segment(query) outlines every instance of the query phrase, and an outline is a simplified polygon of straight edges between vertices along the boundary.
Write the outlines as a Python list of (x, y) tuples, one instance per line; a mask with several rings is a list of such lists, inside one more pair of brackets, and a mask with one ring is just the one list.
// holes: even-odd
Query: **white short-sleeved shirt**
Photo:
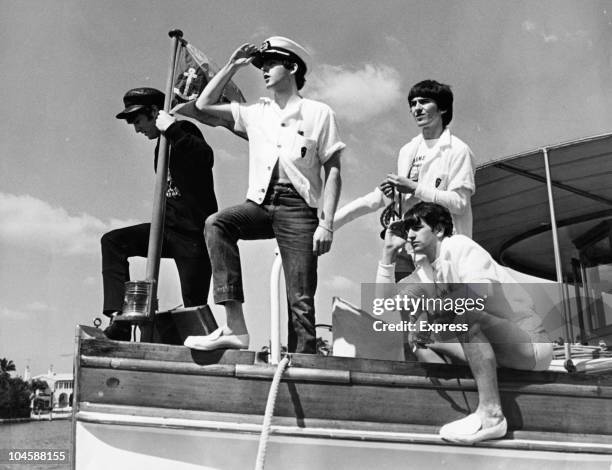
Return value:
[[(416, 175), (417, 187), (414, 194), (403, 194), (402, 211), (406, 211), (420, 201), (445, 204), (437, 198), (440, 191), (465, 191), (471, 196), (475, 191), (474, 173), (475, 169), (474, 156), (469, 146), (445, 129), (435, 146), (428, 152), (426, 158), (420, 159), (419, 150), (423, 148), (423, 137), (421, 133), (400, 149), (398, 160), (398, 174), (402, 176)], [(452, 207), (447, 207), (451, 213), (455, 233), (472, 237), (472, 212), (468, 197), (468, 202), (460, 213)]]
[[(450, 284), (458, 284), (489, 285), (485, 303), (485, 311), (494, 316), (511, 320), (527, 332), (539, 333), (543, 331), (541, 320), (535, 313), (532, 297), (528, 293), (511, 275), (506, 268), (498, 264), (486, 250), (468, 237), (461, 235), (453, 235), (442, 240), (438, 258), (431, 264), (424, 259), (412, 274), (400, 281), (400, 284), (431, 285), (435, 285), (442, 294), (447, 293)], [(376, 283), (393, 283), (394, 266), (379, 264)], [(429, 290), (427, 295), (434, 295), (434, 290)]]
[(346, 145), (340, 140), (334, 112), (324, 103), (295, 96), (282, 110), (273, 100), (263, 97), (256, 104), (248, 105), (232, 102), (231, 109), (235, 123), (234, 130), (246, 132), (249, 140), (249, 186), (246, 198), (258, 204), (262, 203), (266, 194), (276, 162), (279, 161), (292, 184), (310, 207), (317, 207), (322, 191), (321, 167), (336, 152), (343, 149)]

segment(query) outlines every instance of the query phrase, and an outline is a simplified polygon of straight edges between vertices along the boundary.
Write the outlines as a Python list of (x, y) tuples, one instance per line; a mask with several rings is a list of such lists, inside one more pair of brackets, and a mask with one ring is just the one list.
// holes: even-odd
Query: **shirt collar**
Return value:
[[(437, 146), (440, 147), (447, 147), (451, 145), (451, 133), (447, 126), (444, 130), (438, 139)], [(425, 140), (421, 132), (416, 138), (419, 145)]]
[(303, 100), (301, 96), (297, 95), (293, 95), (289, 100), (286, 105), (284, 109), (280, 109), (280, 108), (276, 102), (270, 98), (266, 97), (261, 97), (260, 100), (263, 103), (267, 105), (272, 109), (278, 114), (285, 117), (289, 115), (297, 113), (300, 111)]
[(450, 146), (451, 144), (451, 133), (447, 126), (443, 132), (440, 136), (438, 143), (441, 147), (444, 146)]

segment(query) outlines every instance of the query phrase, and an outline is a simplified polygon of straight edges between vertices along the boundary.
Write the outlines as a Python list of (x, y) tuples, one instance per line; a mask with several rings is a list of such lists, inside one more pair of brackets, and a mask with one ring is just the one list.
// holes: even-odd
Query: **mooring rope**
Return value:
[(276, 370), (271, 384), (266, 406), (259, 443), (257, 456), (255, 470), (262, 470), (264, 469), (267, 446), (269, 439), (270, 429), (280, 382), (283, 373), (290, 361), (289, 356), (285, 356), (279, 363)]

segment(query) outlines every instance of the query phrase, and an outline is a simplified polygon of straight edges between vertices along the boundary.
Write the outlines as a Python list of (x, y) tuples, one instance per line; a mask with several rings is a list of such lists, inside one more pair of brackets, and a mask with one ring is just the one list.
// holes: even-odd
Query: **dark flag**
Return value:
[[(219, 68), (215, 66), (203, 52), (183, 40), (176, 63), (173, 91), (174, 97), (172, 103), (173, 112), (199, 121), (211, 126), (222, 126), (242, 138), (247, 139), (246, 133), (236, 130), (220, 119), (208, 115), (204, 121), (201, 114), (195, 107), (195, 101), (208, 82), (218, 72)], [(246, 102), (241, 90), (230, 80), (224, 88), (220, 101), (227, 103), (234, 101), (242, 103)]]
[[(185, 41), (183, 41), (177, 61), (173, 91), (175, 96), (172, 107), (196, 99), (209, 81), (220, 70), (209, 59), (204, 53)], [(231, 81), (225, 87), (221, 99), (222, 102), (229, 102), (233, 101), (244, 102), (246, 101), (240, 89)]]

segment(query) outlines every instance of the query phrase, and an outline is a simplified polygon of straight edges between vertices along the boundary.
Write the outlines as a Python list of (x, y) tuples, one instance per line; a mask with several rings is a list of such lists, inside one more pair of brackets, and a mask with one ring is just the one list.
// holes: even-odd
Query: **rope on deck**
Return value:
[(256, 461), (255, 470), (264, 470), (265, 460), (271, 425), (273, 415), (280, 382), (282, 375), (290, 360), (289, 356), (285, 356), (279, 363), (276, 370), (273, 378), (268, 396), (259, 443), (258, 452)]

